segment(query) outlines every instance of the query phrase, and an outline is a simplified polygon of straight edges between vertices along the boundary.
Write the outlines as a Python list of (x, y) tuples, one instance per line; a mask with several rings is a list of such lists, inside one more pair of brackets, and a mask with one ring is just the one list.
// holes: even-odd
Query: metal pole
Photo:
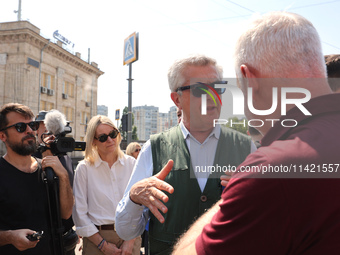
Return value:
[(129, 66), (129, 77), (128, 82), (129, 80), (128, 97), (128, 123), (127, 140), (127, 146), (132, 140), (132, 79), (132, 63), (130, 63)]
[(50, 42), (50, 40), (48, 40), (48, 43), (44, 45), (44, 46), (41, 50), (40, 62), (39, 67), (39, 81), (38, 96), (38, 113), (40, 110), (40, 106), (41, 90), (41, 66), (43, 59), (43, 52), (46, 47), (47, 47)]
[(18, 12), (17, 17), (18, 21), (21, 21), (21, 0), (19, 0)]

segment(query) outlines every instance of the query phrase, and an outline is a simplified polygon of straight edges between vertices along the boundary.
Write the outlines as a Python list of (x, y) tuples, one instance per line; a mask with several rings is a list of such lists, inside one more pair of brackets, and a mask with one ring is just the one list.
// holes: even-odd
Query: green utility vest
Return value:
[[(165, 221), (162, 225), (150, 212), (149, 239), (149, 248), (150, 254), (171, 254), (173, 244), (179, 236), (184, 233), (193, 222), (208, 209), (221, 198), (222, 188), (219, 177), (224, 173), (222, 171), (211, 174), (202, 193), (199, 186), (191, 164), (190, 154), (183, 136), (180, 126), (179, 125), (164, 132), (150, 137), (154, 169), (153, 175), (157, 173), (162, 169), (169, 159), (173, 159), (174, 163), (172, 170), (164, 180), (174, 188), (173, 194), (168, 194), (169, 200), (166, 204), (168, 212), (163, 214)], [(250, 153), (251, 139), (247, 136), (228, 128), (221, 127), (221, 132), (216, 151), (214, 162), (214, 166), (230, 166), (237, 166), (245, 160), (246, 156)]]

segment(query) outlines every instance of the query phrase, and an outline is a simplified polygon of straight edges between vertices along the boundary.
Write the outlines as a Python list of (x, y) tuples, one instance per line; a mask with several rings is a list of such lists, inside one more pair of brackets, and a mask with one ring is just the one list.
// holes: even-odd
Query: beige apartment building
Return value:
[[(86, 125), (92, 116), (96, 115), (97, 111), (97, 95), (98, 79), (103, 73), (94, 62), (88, 63), (81, 59), (80, 53), (73, 54), (63, 48), (62, 41), (53, 42), (40, 35), (40, 29), (27, 21), (18, 21), (14, 22), (0, 23), (0, 106), (10, 102), (16, 102), (29, 106), (35, 114), (42, 110), (56, 109), (65, 114), (73, 130), (71, 136), (76, 140), (82, 141), (85, 135)], [(0, 146), (0, 155), (4, 154), (4, 147), (2, 143)], [(74, 152), (72, 156), (78, 156)]]

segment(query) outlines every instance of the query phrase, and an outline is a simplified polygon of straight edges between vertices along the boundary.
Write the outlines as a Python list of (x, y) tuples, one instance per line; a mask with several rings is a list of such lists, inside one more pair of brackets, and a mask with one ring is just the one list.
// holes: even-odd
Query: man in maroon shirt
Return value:
[[(340, 250), (340, 204), (338, 200), (340, 196), (340, 134), (340, 94), (332, 94), (328, 84), (320, 40), (317, 32), (309, 21), (298, 15), (285, 12), (272, 12), (255, 20), (238, 41), (235, 51), (235, 65), (239, 85), (245, 96), (245, 113), (248, 119), (262, 120), (263, 125), (257, 128), (263, 134), (262, 147), (250, 155), (238, 168), (222, 195), (222, 200), (214, 206), (194, 224), (176, 245), (174, 254), (316, 254), (338, 254)], [(276, 104), (272, 97), (275, 92), (274, 88), (283, 95), (292, 99), (288, 105), (284, 99), (279, 100), (276, 110), (271, 106)], [(247, 97), (251, 97), (253, 107), (248, 107)], [(266, 115), (258, 115), (263, 110), (268, 110)], [(284, 94), (285, 88), (289, 88), (289, 96)]]

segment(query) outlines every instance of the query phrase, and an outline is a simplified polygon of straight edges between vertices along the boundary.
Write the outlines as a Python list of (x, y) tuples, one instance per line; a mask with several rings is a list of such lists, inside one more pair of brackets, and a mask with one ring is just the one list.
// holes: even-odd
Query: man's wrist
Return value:
[(99, 244), (98, 243), (97, 247), (101, 252), (105, 244), (106, 240), (103, 238)]
[(8, 244), (12, 244), (13, 238), (14, 238), (13, 235), (13, 231), (11, 230), (0, 230), (0, 246), (6, 245)]
[(129, 198), (131, 201), (132, 202), (137, 205), (142, 206), (142, 204), (140, 204), (132, 200), (134, 199), (131, 198), (131, 194), (129, 194)]
[(67, 172), (65, 173), (58, 173), (58, 175), (56, 171), (56, 175), (58, 176), (59, 182), (59, 183), (63, 183), (67, 185), (68, 182), (69, 184), (70, 185), (69, 181), (69, 177)]

